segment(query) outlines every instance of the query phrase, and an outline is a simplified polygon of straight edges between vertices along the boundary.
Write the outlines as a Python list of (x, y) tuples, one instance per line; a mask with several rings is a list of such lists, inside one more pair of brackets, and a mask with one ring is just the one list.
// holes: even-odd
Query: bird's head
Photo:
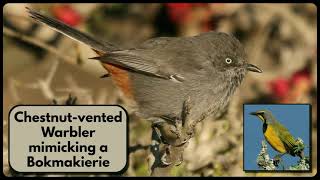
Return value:
[(262, 122), (267, 124), (272, 123), (270, 122), (274, 119), (272, 114), (269, 110), (265, 110), (266, 109), (262, 110), (259, 110), (255, 112), (251, 112), (250, 114), (258, 117)]
[(214, 66), (220, 70), (230, 70), (242, 69), (246, 71), (248, 71), (260, 73), (263, 71), (262, 70), (256, 66), (248, 63), (247, 60), (247, 55), (244, 47), (238, 39), (234, 36), (233, 35), (221, 32), (215, 32), (214, 31), (210, 32), (204, 33), (200, 35), (200, 38), (205, 38), (205, 43), (206, 48), (210, 48), (208, 50), (213, 57), (212, 58), (213, 62), (212, 62)]
[(209, 58), (212, 64), (211, 65), (214, 70), (224, 75), (224, 79), (229, 79), (239, 85), (242, 80), (247, 72), (251, 72), (262, 73), (262, 70), (256, 66), (247, 62), (247, 55), (244, 47), (237, 38), (230, 34), (225, 33), (221, 32), (216, 32), (212, 31), (212, 32), (203, 33), (198, 36), (199, 40), (201, 40), (200, 45), (208, 52)]

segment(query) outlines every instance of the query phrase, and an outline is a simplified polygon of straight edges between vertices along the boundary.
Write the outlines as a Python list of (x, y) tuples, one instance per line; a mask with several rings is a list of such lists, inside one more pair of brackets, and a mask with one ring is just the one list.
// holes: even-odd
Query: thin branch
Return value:
[(59, 61), (54, 61), (47, 75), (44, 79), (40, 79), (36, 81), (36, 83), (29, 84), (25, 85), (25, 87), (33, 89), (40, 89), (46, 99), (51, 100), (55, 98), (54, 92), (53, 91), (51, 87), (51, 84), (55, 74), (57, 70), (58, 64), (59, 66)]
[(129, 149), (129, 153), (133, 153), (139, 150), (145, 150), (149, 149), (151, 145), (145, 145), (137, 144), (133, 146), (130, 146)]
[(19, 95), (18, 91), (16, 87), (17, 87), (19, 83), (16, 79), (12, 78), (11, 77), (8, 81), (9, 92), (12, 92), (10, 93), (12, 97), (14, 102), (19, 103), (21, 103), (21, 97)]
[(12, 13), (6, 12), (2, 13), (5, 15), (3, 16), (11, 17), (12, 19), (12, 17), (16, 18), (20, 20), (20, 19), (26, 21), (31, 21), (30, 17), (23, 15)]
[(74, 65), (76, 64), (76, 62), (75, 58), (68, 56), (67, 56), (56, 48), (47, 44), (40, 40), (34, 37), (25, 35), (12, 30), (6, 27), (3, 27), (3, 34), (9, 37), (13, 37), (32, 44), (44, 49), (53, 54), (60, 59), (63, 60), (68, 63)]
[[(262, 145), (261, 148), (259, 155), (257, 157), (257, 161), (256, 161), (258, 166), (265, 170), (276, 170), (278, 166), (278, 161), (282, 162), (281, 156), (278, 155), (276, 156), (272, 159), (268, 153), (267, 150), (267, 145), (266, 141), (263, 140), (261, 144)], [(283, 164), (283, 170), (309, 170), (310, 168), (310, 166), (309, 157), (304, 157), (302, 154), (302, 157), (301, 154), (302, 151), (303, 153), (304, 146), (303, 142), (301, 138), (299, 138), (295, 141), (298, 143), (300, 143), (297, 148), (295, 154), (300, 155), (300, 158), (296, 165), (289, 166), (288, 168), (285, 168)]]

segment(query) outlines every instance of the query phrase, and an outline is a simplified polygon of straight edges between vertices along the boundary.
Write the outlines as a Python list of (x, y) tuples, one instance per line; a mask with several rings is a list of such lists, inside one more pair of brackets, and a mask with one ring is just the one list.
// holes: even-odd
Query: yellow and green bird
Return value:
[(269, 110), (260, 110), (255, 112), (249, 113), (258, 117), (263, 123), (263, 132), (264, 136), (267, 141), (272, 147), (274, 149), (280, 153), (282, 154), (286, 154), (287, 153), (293, 156), (297, 155), (301, 158), (303, 158), (303, 150), (304, 146), (301, 146), (298, 141), (296, 141), (294, 137), (291, 134), (288, 129), (277, 120), (275, 118)]

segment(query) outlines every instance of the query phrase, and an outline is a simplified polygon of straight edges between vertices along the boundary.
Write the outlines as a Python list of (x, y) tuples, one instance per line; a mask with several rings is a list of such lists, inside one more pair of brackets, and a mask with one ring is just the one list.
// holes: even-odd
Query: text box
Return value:
[(127, 122), (128, 116), (126, 110), (120, 106), (114, 105), (107, 106), (91, 105), (63, 106), (57, 105), (49, 106), (21, 106), (23, 105), (12, 108), (9, 114), (9, 162), (11, 167), (18, 172), (118, 172), (123, 170), (127, 164), (128, 147), (127, 130)]

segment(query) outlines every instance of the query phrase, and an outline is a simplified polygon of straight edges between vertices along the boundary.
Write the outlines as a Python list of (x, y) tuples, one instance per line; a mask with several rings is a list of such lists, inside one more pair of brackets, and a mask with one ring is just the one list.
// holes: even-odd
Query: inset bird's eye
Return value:
[(227, 64), (231, 64), (232, 63), (232, 59), (230, 58), (226, 58), (225, 61)]

